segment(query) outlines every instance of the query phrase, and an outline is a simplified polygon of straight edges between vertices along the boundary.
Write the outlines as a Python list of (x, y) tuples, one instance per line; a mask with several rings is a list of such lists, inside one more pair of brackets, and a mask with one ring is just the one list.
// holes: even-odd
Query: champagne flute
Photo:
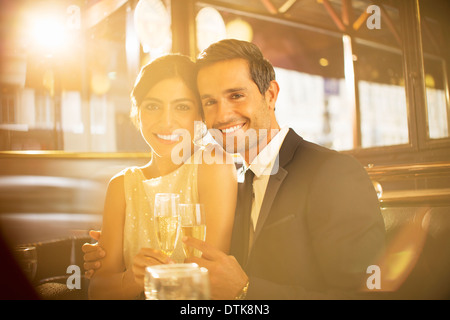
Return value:
[[(181, 220), (181, 228), (183, 236), (189, 236), (200, 240), (205, 241), (206, 235), (206, 222), (204, 206), (205, 205), (197, 203), (195, 204), (179, 204), (179, 212)], [(194, 256), (197, 257), (201, 257), (201, 252), (197, 249), (187, 246), (183, 243), (184, 252), (187, 258)]]
[(159, 193), (155, 195), (154, 212), (155, 221), (157, 238), (161, 251), (170, 257), (175, 249), (178, 240), (180, 221), (178, 213), (179, 195), (172, 193)]

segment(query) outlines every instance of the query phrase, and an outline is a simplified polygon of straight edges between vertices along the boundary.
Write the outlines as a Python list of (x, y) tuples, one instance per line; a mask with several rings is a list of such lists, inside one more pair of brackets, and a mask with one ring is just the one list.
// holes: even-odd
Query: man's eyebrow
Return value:
[(207, 99), (211, 97), (213, 97), (209, 94), (203, 94), (205, 95), (201, 95), (200, 99), (201, 97), (201, 100)]
[[(228, 94), (238, 92), (247, 91), (247, 88), (243, 87), (239, 87), (237, 88), (233, 88), (227, 89), (223, 91), (224, 94)], [(201, 95), (201, 100), (207, 99), (212, 97), (212, 95), (208, 94), (203, 94), (205, 95)]]
[(248, 90), (244, 87), (239, 87), (237, 88), (231, 88), (224, 91), (224, 93), (232, 93), (237, 92), (246, 91)]

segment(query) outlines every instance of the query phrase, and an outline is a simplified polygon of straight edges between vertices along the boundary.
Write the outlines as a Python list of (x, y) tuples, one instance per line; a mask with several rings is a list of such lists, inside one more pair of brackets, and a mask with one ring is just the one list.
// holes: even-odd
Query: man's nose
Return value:
[(232, 105), (229, 103), (224, 99), (217, 102), (216, 122), (224, 122), (228, 119), (230, 118), (234, 111)]

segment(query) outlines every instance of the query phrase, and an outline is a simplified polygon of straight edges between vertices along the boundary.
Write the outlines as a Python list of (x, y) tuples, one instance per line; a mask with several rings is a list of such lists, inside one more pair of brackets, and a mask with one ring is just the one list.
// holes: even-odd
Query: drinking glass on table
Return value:
[(144, 287), (145, 295), (147, 300), (206, 300), (210, 299), (210, 286), (207, 268), (200, 268), (196, 263), (183, 263), (181, 264), (172, 264), (151, 266), (146, 268)]
[[(181, 226), (182, 236), (189, 236), (200, 240), (205, 241), (206, 235), (206, 231), (205, 212), (203, 204), (196, 203), (194, 204), (179, 204), (179, 213), (181, 220)], [(187, 246), (183, 244), (184, 252), (187, 258), (194, 256), (197, 257), (201, 257), (201, 252), (197, 249)]]
[(17, 261), (20, 266), (27, 277), (32, 283), (36, 275), (37, 267), (37, 252), (36, 247), (32, 246), (18, 246), (14, 248), (14, 254)]
[(155, 195), (154, 212), (155, 223), (157, 239), (162, 252), (169, 256), (171, 256), (176, 246), (179, 237), (180, 221), (178, 212), (179, 196), (178, 194), (170, 193), (159, 193)]

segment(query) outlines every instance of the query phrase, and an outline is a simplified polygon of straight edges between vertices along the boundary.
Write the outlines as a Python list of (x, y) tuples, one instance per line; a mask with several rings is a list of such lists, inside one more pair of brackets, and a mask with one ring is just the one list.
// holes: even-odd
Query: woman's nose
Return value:
[(171, 125), (174, 120), (174, 116), (172, 111), (168, 108), (165, 108), (161, 117), (161, 122), (167, 125)]

